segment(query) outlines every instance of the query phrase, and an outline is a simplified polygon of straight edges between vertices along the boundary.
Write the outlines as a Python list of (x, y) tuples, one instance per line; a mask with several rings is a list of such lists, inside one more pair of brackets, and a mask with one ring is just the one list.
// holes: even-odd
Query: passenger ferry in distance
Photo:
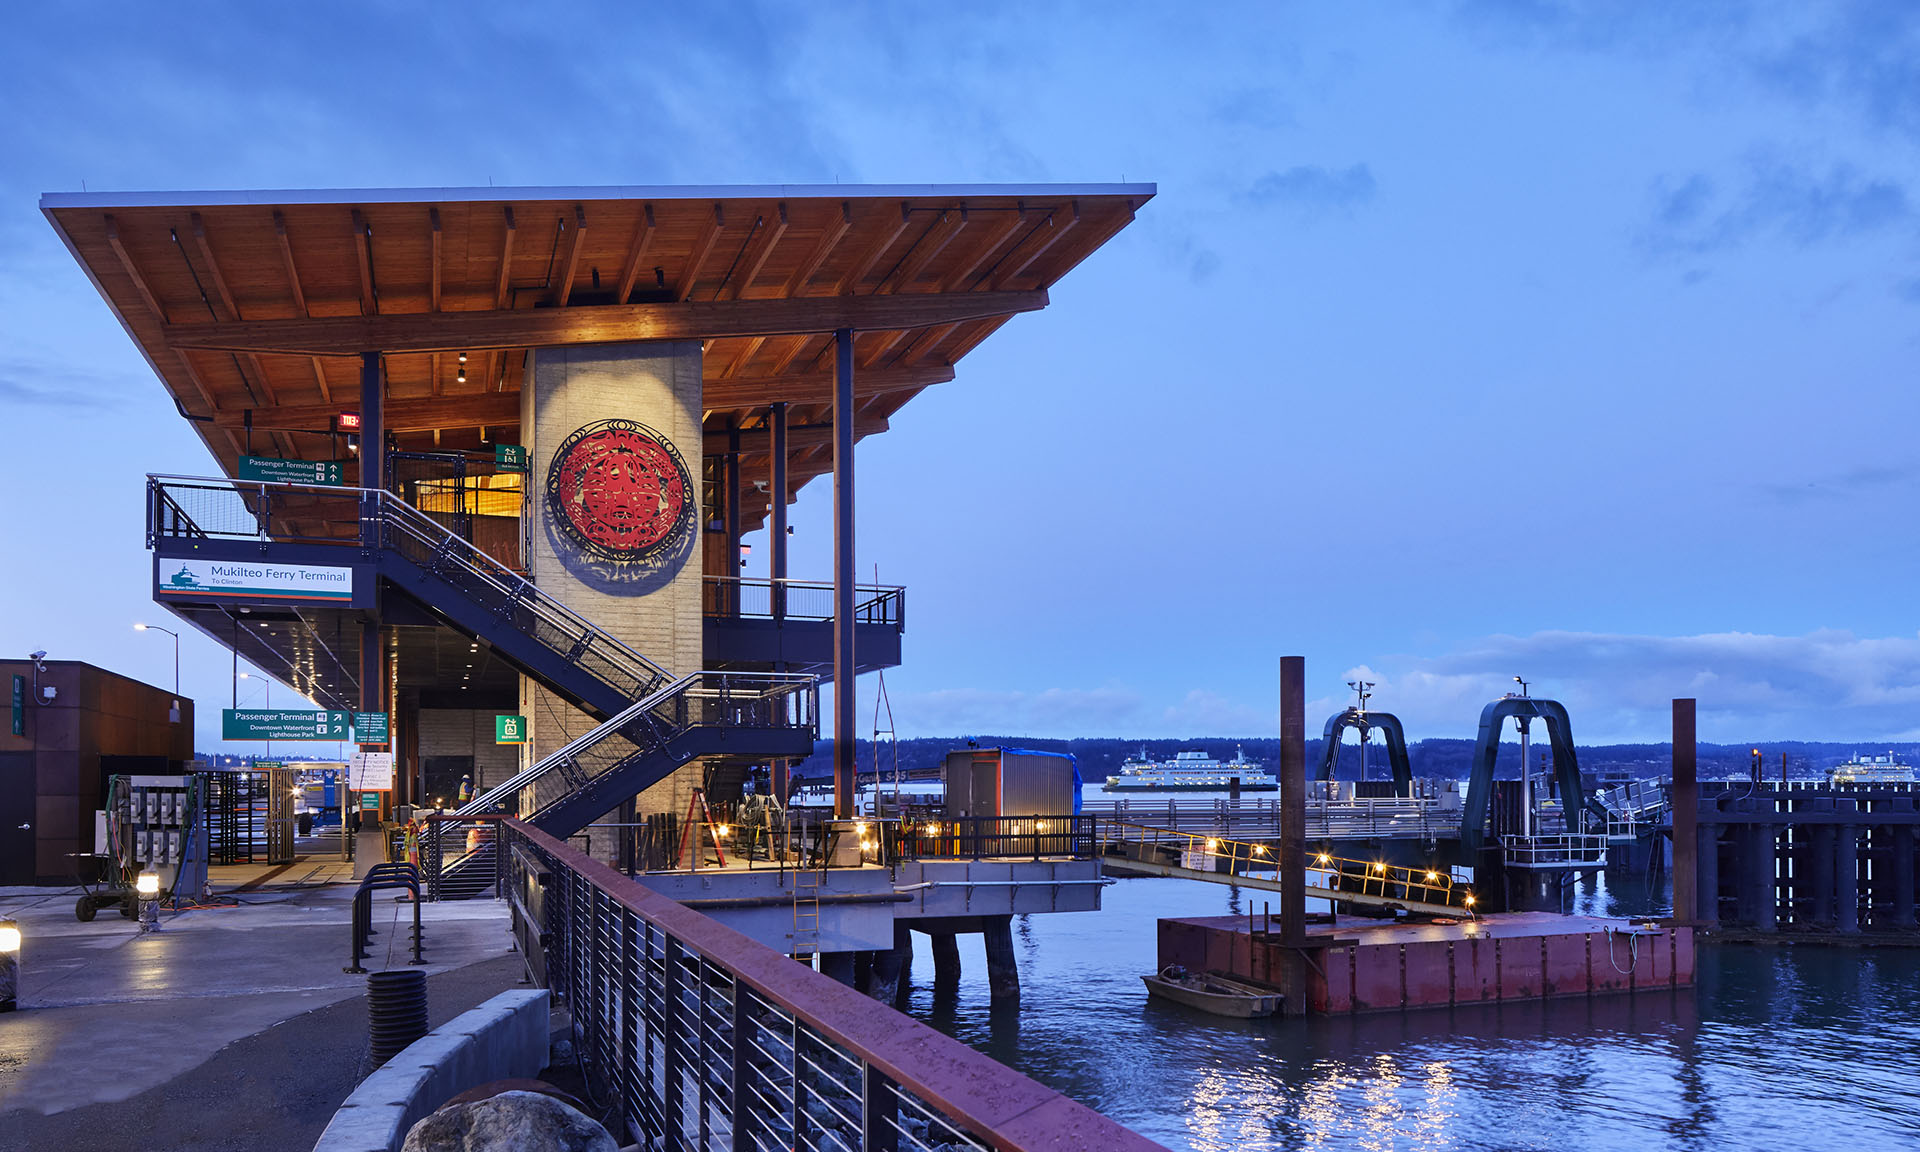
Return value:
[(1895, 758), (1894, 754), (1890, 752), (1884, 756), (1863, 757), (1856, 752), (1852, 759), (1829, 770), (1829, 782), (1835, 784), (1867, 784), (1916, 782), (1916, 776), (1913, 768)]
[(1107, 776), (1103, 792), (1216, 791), (1230, 789), (1237, 777), (1241, 791), (1278, 791), (1277, 780), (1255, 762), (1246, 759), (1239, 748), (1231, 762), (1216, 761), (1203, 751), (1180, 751), (1171, 760), (1152, 762), (1143, 746), (1139, 754), (1123, 762), (1119, 774)]

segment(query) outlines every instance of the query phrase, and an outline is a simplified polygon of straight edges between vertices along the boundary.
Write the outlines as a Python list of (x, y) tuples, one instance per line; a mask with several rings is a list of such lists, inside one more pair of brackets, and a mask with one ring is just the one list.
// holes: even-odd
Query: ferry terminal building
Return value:
[[(1042, 309), (1060, 279), (1131, 222), (1153, 185), (462, 189), (46, 194), (41, 208), (214, 458), (206, 477), (155, 477), (147, 494), (155, 601), (208, 637), (332, 711), (387, 714), (388, 729), (362, 748), (394, 752), (397, 772), (382, 804), (430, 804), (469, 771), (483, 799), (565, 837), (614, 812), (624, 823), (687, 810), (693, 789), (722, 772), (783, 765), (811, 753), (818, 686), (900, 663), (906, 591), (857, 583), (855, 449), (925, 387), (955, 384), (963, 357), (1016, 315)], [(799, 490), (830, 475), (835, 534), (833, 572), (789, 574), (785, 517)], [(851, 739), (835, 742), (836, 812), (848, 816), (854, 799)], [(745, 570), (740, 537), (767, 527), (765, 568)], [(852, 736), (855, 692), (836, 692), (831, 732)]]

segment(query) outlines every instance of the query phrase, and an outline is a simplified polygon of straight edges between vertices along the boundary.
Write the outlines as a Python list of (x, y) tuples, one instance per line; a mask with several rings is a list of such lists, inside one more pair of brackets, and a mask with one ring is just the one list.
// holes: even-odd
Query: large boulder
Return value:
[(603, 1126), (555, 1097), (535, 1092), (509, 1091), (474, 1102), (449, 1105), (416, 1123), (406, 1138), (402, 1152), (581, 1152), (619, 1152), (619, 1147)]

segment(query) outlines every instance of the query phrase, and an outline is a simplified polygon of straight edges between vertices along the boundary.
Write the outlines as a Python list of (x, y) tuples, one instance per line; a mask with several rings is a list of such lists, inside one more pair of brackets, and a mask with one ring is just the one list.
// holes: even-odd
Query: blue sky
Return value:
[[(13, 449), (0, 460), (15, 546), (1, 572), (0, 650), (88, 660), (159, 683), (171, 679), (171, 646), (129, 625), (153, 619), (139, 505), (145, 471), (204, 472), (209, 460), (36, 209), (41, 191), (502, 184), (1156, 181), (1161, 191), (1133, 227), (1059, 285), (1046, 312), (1016, 319), (861, 448), (861, 569), (910, 586), (906, 665), (888, 678), (902, 734), (1249, 735), (1273, 732), (1278, 656), (1305, 654), (1315, 724), (1362, 669), (1415, 737), (1470, 735), (1481, 703), (1521, 674), (1570, 705), (1581, 741), (1663, 738), (1671, 696), (1698, 696), (1703, 739), (1920, 739), (1920, 625), (1914, 605), (1920, 392), (1911, 385), (1920, 320), (1920, 17), (1910, 5), (1513, 3), (1367, 5), (603, 5), (92, 5), (84, 22), (50, 6), (9, 7), (0, 26), (0, 399)], [(827, 574), (828, 485), (817, 480), (796, 512), (795, 576)], [(219, 649), (188, 637), (184, 691), (204, 701), (203, 747), (231, 682)]]

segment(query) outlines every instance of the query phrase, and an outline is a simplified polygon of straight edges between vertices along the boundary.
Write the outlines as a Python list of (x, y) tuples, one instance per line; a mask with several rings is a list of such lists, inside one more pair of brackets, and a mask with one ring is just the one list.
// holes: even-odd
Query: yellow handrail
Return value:
[[(1466, 887), (1455, 892), (1452, 874), (1435, 869), (1408, 867), (1380, 861), (1365, 861), (1318, 852), (1309, 855), (1309, 870), (1327, 872), (1327, 882), (1317, 888), (1456, 907), (1471, 914), (1477, 899)], [(1271, 868), (1277, 882), (1280, 866), (1273, 850), (1264, 844), (1189, 831), (1174, 830), (1124, 822), (1105, 822), (1108, 827), (1139, 833), (1138, 842), (1160, 845), (1184, 843), (1183, 856), (1197, 848), (1206, 855), (1226, 858), (1235, 874), (1251, 874), (1258, 868)]]

